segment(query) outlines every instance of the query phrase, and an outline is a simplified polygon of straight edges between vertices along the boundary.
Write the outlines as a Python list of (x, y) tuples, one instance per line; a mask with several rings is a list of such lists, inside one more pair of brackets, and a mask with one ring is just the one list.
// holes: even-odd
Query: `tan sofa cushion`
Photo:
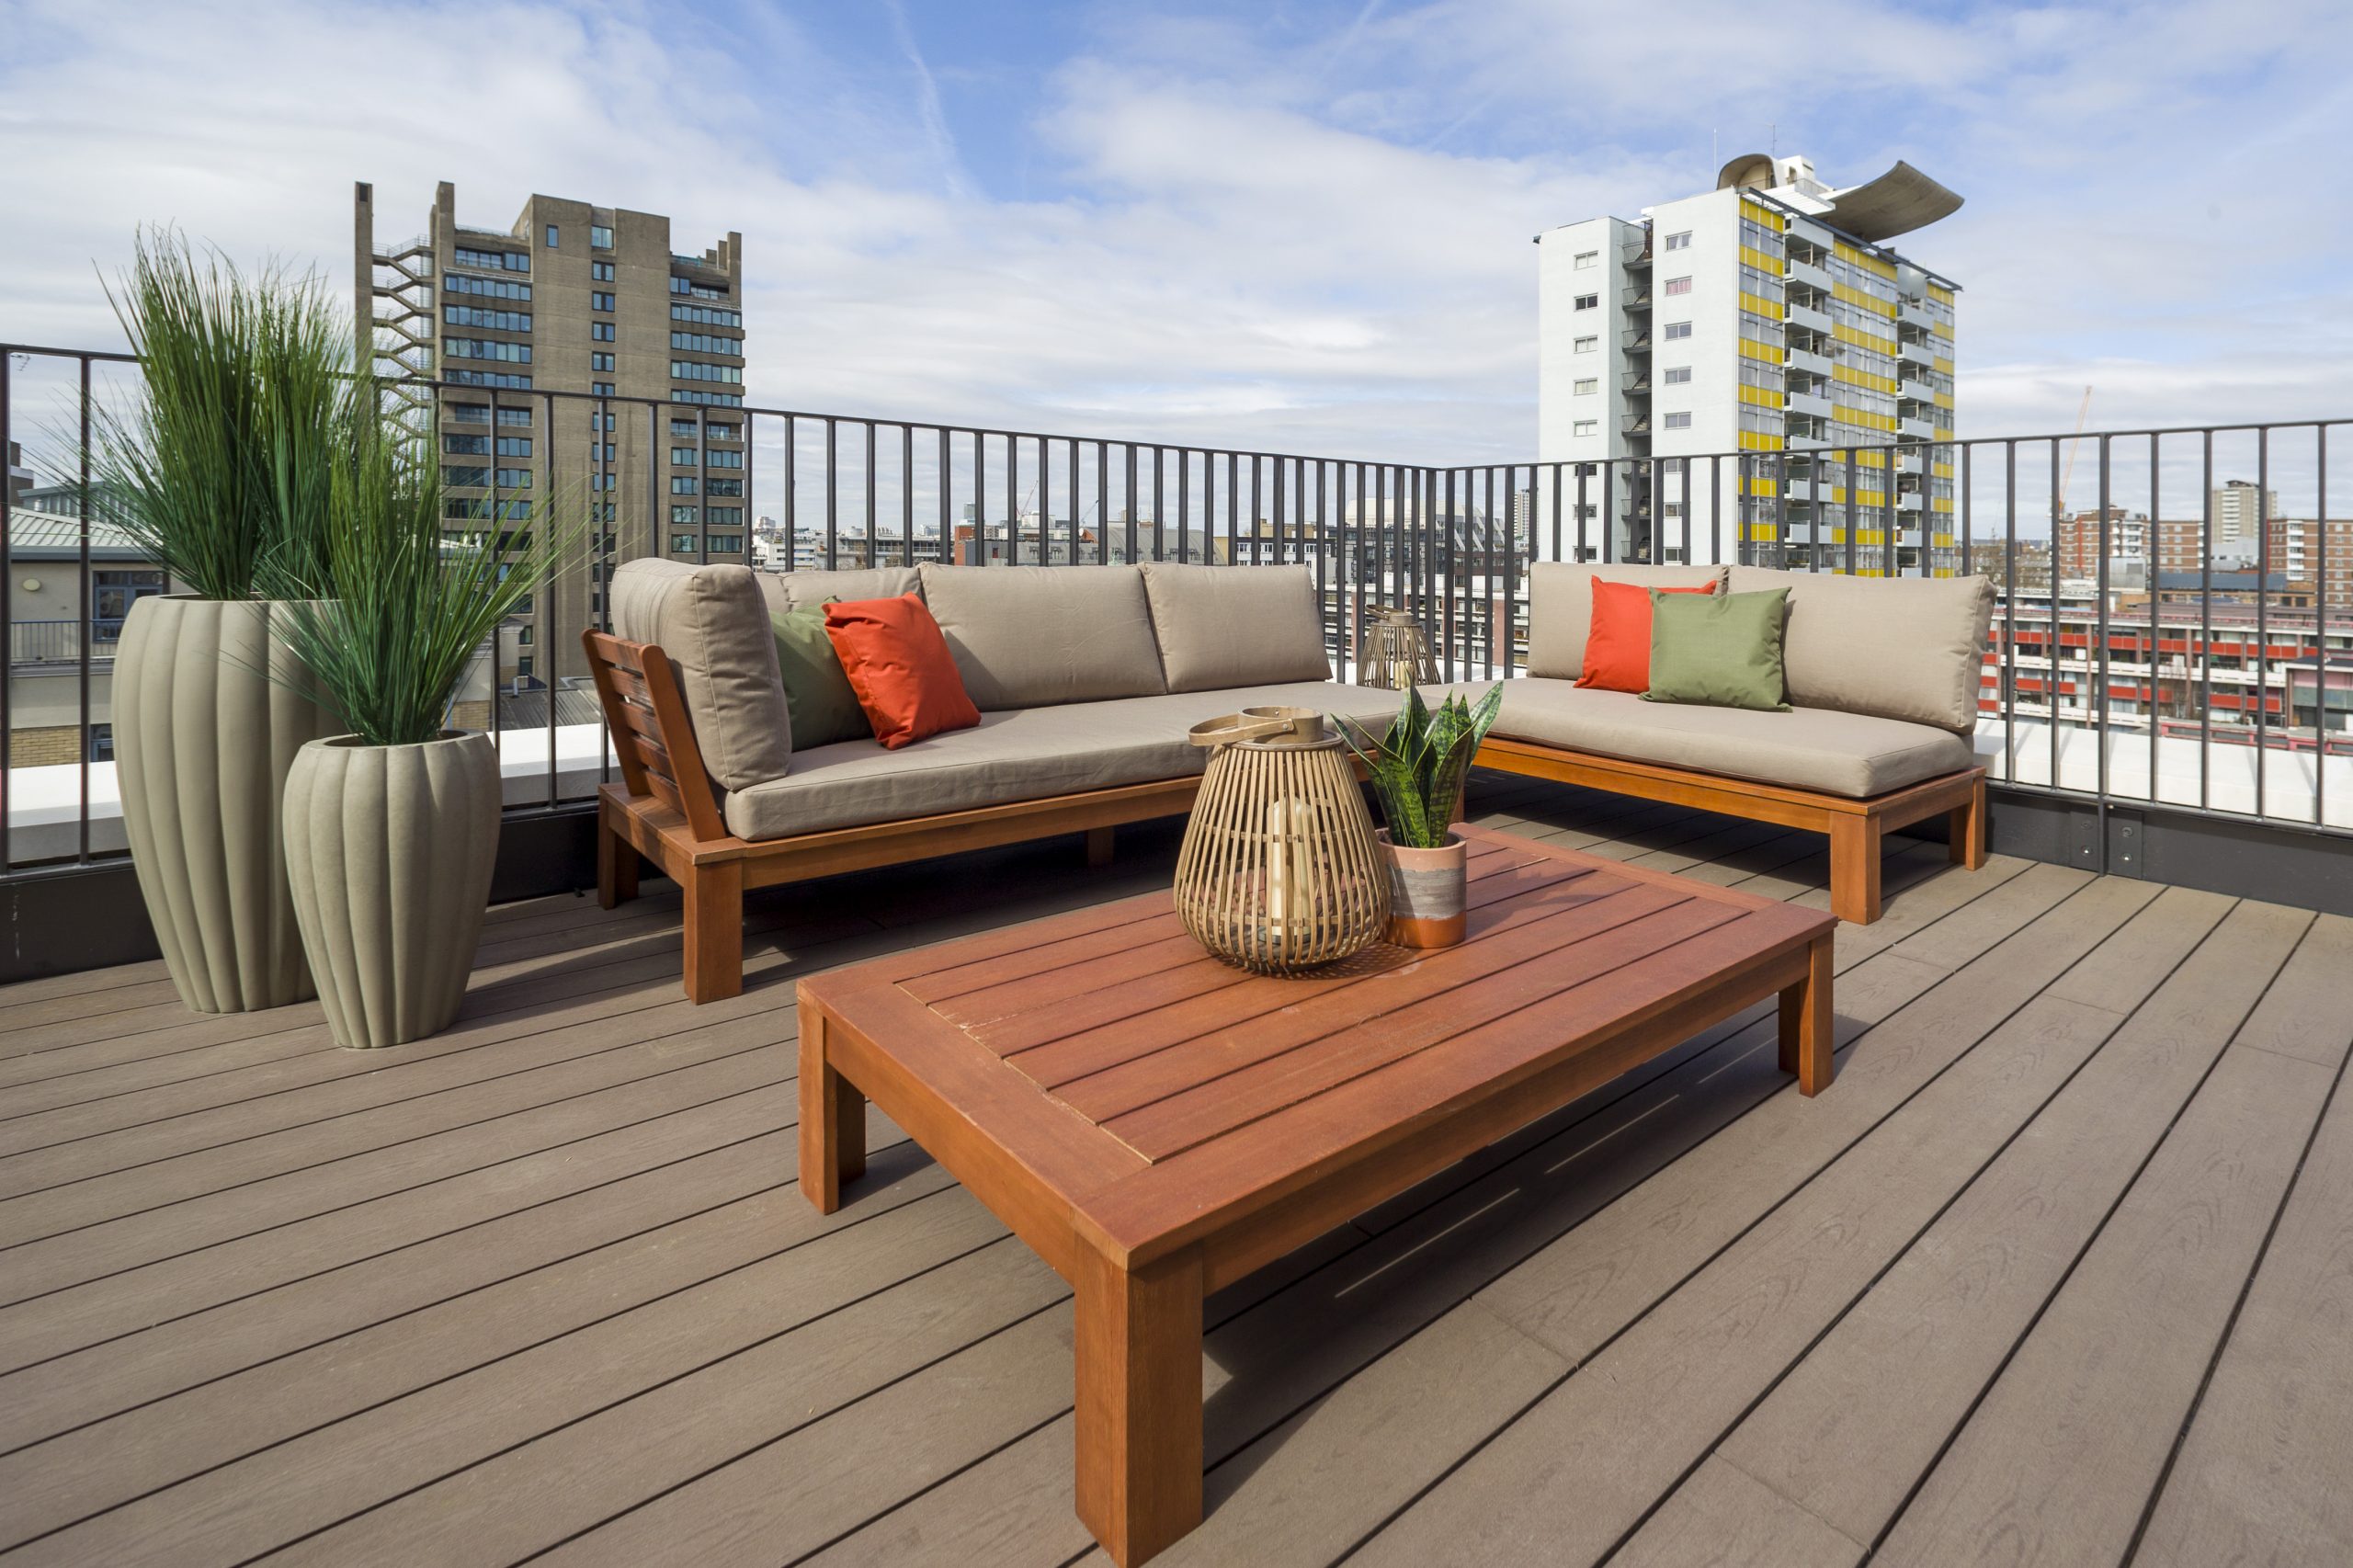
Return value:
[[(1492, 735), (1852, 798), (1868, 797), (1974, 766), (1972, 748), (1957, 734), (1938, 727), (1829, 710), (1801, 708), (1780, 712), (1645, 702), (1635, 694), (1577, 687), (1554, 678), (1510, 680)], [(1455, 687), (1475, 698), (1486, 686), (1477, 683)]]
[(1313, 574), (1306, 566), (1212, 566), (1149, 562), (1141, 567), (1168, 692), (1183, 693), (1279, 682), (1327, 682), (1332, 677)]
[(890, 753), (870, 740), (837, 743), (796, 755), (790, 776), (727, 797), (723, 808), (730, 829), (744, 838), (769, 838), (1193, 775), (1203, 769), (1206, 754), (1185, 738), (1191, 724), (1252, 706), (1279, 703), (1341, 713), (1375, 726), (1385, 725), (1400, 699), (1392, 692), (1326, 683), (1303, 683), (1138, 698), (984, 713), (980, 727), (937, 735)]
[(660, 644), (676, 667), (706, 769), (713, 779), (731, 791), (785, 775), (792, 759), (790, 722), (767, 605), (750, 568), (740, 565), (697, 565), (651, 557), (624, 562), (613, 573), (611, 604), (614, 631), (622, 639)]
[(782, 574), (758, 573), (758, 583), (771, 613), (784, 613), (824, 602), (828, 597), (851, 602), (900, 597), (910, 592), (920, 592), (918, 571), (915, 567), (885, 567), (870, 569), (821, 570)]
[(1785, 587), (1790, 589), (1783, 656), (1790, 699), (1793, 704), (1937, 725), (1962, 735), (1973, 733), (1995, 595), (1991, 578), (1870, 578), (1737, 566), (1731, 569), (1731, 592)]
[(1165, 687), (1140, 568), (1113, 566), (951, 566), (926, 564), (920, 568), (924, 598), (944, 635), (968, 692), (983, 711), (1160, 694)]
[(1529, 568), (1529, 620), (1527, 675), (1574, 681), (1583, 672), (1585, 648), (1592, 613), (1591, 584), (1595, 577), (1652, 588), (1722, 587), (1724, 569), (1720, 566), (1603, 564), (1538, 562)]

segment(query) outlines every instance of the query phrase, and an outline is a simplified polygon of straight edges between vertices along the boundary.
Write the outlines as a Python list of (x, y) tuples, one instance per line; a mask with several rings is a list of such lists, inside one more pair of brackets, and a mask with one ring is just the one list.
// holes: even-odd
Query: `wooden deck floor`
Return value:
[[(2338, 1091), (2352, 1031), (2353, 921), (2008, 859), (1966, 874), (1918, 846), (1892, 864), (1888, 916), (1839, 933), (1840, 1080), (1807, 1102), (1776, 1072), (1768, 1021), (1716, 1029), (1212, 1300), (1206, 1370), (1210, 1517), (1166, 1563), (2167, 1563), (2353, 1562), (2353, 1103)], [(1069, 840), (756, 895), (746, 994), (698, 1011), (679, 1000), (676, 895), (664, 883), (617, 913), (564, 897), (495, 911), (464, 1019), (443, 1038), (370, 1057), (331, 1049), (313, 1006), (221, 1019), (183, 1013), (153, 964), (0, 991), (0, 1538), (2, 1564), (1066, 1563), (1092, 1555), (1070, 1506), (1070, 1306), (1063, 1284), (892, 1128), (845, 1210), (822, 1221), (793, 1187), (792, 978), (818, 967), (1165, 883), (1175, 829), (1126, 830), (1118, 866), (1091, 873)], [(1820, 839), (1547, 786), (1482, 780), (1481, 821), (1821, 905)]]

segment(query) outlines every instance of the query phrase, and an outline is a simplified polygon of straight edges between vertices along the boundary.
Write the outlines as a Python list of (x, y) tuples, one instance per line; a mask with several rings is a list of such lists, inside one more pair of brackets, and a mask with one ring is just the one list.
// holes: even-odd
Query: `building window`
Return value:
[(1666, 368), (1664, 373), (1663, 380), (1665, 384), (1682, 384), (1689, 382), (1691, 379), (1691, 368), (1687, 366)]
[(544, 244), (549, 248), (557, 248), (559, 244), (559, 226), (551, 223), (545, 226)]
[(707, 364), (698, 361), (672, 360), (669, 372), (674, 379), (738, 383), (742, 382), (743, 371), (740, 367)]
[(691, 505), (674, 505), (670, 509), (670, 521), (675, 525), (695, 525), (699, 520), (699, 508)]
[(1666, 413), (1663, 420), (1663, 427), (1668, 429), (1689, 429), (1691, 422), (1691, 415), (1688, 412)]
[(691, 322), (705, 324), (741, 328), (743, 324), (741, 312), (734, 310), (675, 302), (671, 305), (671, 318), (675, 321)]
[(705, 439), (711, 441), (737, 441), (740, 437), (740, 430), (735, 425), (722, 423), (710, 423), (705, 427)]
[(1575, 254), (1573, 267), (1576, 269), (1588, 269), (1597, 265), (1598, 251), (1588, 251)]
[(674, 331), (671, 335), (671, 346), (674, 349), (741, 356), (742, 351), (742, 338), (678, 331)]
[(699, 493), (699, 483), (696, 475), (673, 475), (670, 481), (670, 493), (674, 494), (692, 495)]
[(701, 427), (696, 419), (674, 417), (671, 422), (671, 434), (674, 438), (695, 438)]
[(1574, 342), (1574, 353), (1586, 353), (1597, 351), (1598, 335), (1589, 335), (1576, 337)]
[(709, 549), (714, 553), (741, 554), (743, 546), (741, 534), (711, 534), (708, 538)]
[(607, 381), (592, 381), (592, 395), (609, 397), (615, 394), (615, 383)]
[(1573, 436), (1590, 436), (1596, 434), (1597, 429), (1597, 420), (1587, 419), (1575, 421), (1573, 426)]
[(592, 279), (596, 281), (614, 281), (616, 277), (615, 265), (609, 262), (595, 261), (592, 264)]
[(594, 291), (592, 295), (592, 309), (608, 312), (614, 311), (617, 305), (614, 293), (608, 291)]
[(705, 494), (715, 496), (743, 496), (745, 481), (739, 478), (729, 478), (712, 477), (708, 480), (705, 488)]
[(442, 283), (444, 294), (454, 293), (517, 301), (528, 302), (531, 297), (531, 287), (529, 283), (499, 278), (476, 278), (470, 275), (452, 272), (445, 275)]
[(617, 428), (615, 421), (618, 416), (608, 412), (592, 413), (590, 419), (590, 428), (592, 432), (610, 431)]
[(617, 333), (616, 324), (610, 322), (593, 322), (591, 325), (592, 341), (611, 342), (616, 341)]
[(684, 534), (673, 533), (670, 541), (670, 549), (675, 552), (691, 553), (699, 549), (698, 536), (690, 533)]
[(669, 392), (669, 401), (675, 403), (696, 404), (734, 408), (743, 406), (742, 394), (675, 388)]
[(592, 473), (589, 477), (590, 481), (589, 488), (593, 491), (611, 491), (618, 488), (620, 476), (608, 472)]
[(613, 249), (613, 232), (609, 226), (591, 224), (591, 244), (593, 248), (601, 249)]
[(1691, 290), (1692, 278), (1687, 275), (1682, 277), (1670, 278), (1665, 281), (1663, 291), (1666, 295), (1670, 296), (1688, 294)]
[(702, 456), (706, 465), (713, 468), (740, 469), (745, 466), (745, 455), (743, 451), (728, 449), (707, 449)]
[(1578, 395), (1591, 394), (1597, 392), (1597, 378), (1579, 378), (1574, 383), (1574, 392)]
[(494, 270), (529, 271), (529, 260), (528, 253), (490, 251), (459, 245), (452, 250), (452, 264)]
[(1692, 324), (1689, 321), (1666, 323), (1662, 335), (1667, 340), (1689, 339), (1692, 335)]
[(448, 303), (443, 308), (445, 324), (526, 333), (532, 331), (531, 312), (492, 309)]
[(615, 356), (611, 352), (592, 352), (591, 360), (591, 370), (610, 372), (615, 369)]
[(445, 358), (486, 359), (529, 364), (532, 359), (531, 345), (496, 340), (485, 340), (464, 338), (444, 338), (443, 343)]
[(1692, 237), (1692, 231), (1685, 231), (1668, 234), (1665, 239), (1665, 247), (1667, 251), (1684, 250), (1689, 247)]
[(712, 506), (707, 510), (707, 522), (712, 525), (740, 526), (742, 521), (742, 508), (734, 506)]
[(1598, 301), (1598, 293), (1587, 293), (1574, 296), (1574, 308), (1578, 311), (1583, 311), (1597, 308)]
[(443, 451), (450, 455), (490, 455), (491, 437), (484, 436), (445, 434), (443, 437)]

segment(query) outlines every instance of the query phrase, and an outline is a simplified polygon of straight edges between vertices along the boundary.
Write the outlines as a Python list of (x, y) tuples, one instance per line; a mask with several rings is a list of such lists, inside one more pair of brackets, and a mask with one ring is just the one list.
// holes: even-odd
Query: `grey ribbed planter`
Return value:
[(500, 781), (494, 747), (485, 733), (451, 733), (428, 744), (384, 747), (366, 745), (351, 735), (314, 741), (302, 747), (287, 779), (283, 836), (294, 903), (331, 1032), (347, 1048), (385, 1047), (424, 1038), (449, 1027), (462, 999), (485, 914), (501, 819)]
[(279, 826), (283, 782), (300, 747), (336, 728), (324, 709), (264, 670), (290, 676), (301, 668), (271, 632), (287, 612), (265, 601), (219, 601), (169, 595), (142, 598), (132, 607), (122, 631), (112, 672), (112, 714), (119, 788), (137, 879), (170, 976), (184, 1004), (199, 1012), (238, 1012), (284, 1006), (314, 994), (287, 886)]

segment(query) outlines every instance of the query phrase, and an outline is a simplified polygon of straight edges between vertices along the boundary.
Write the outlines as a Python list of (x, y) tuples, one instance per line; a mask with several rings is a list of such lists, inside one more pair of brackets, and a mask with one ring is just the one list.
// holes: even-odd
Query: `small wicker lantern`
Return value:
[(1289, 973), (1347, 958), (1381, 937), (1392, 903), (1388, 872), (1343, 741), (1326, 733), (1321, 715), (1311, 709), (1254, 708), (1194, 726), (1188, 734), (1194, 744), (1213, 748), (1180, 851), (1174, 894), (1184, 927), (1215, 956), (1257, 973)]
[(1408, 610), (1393, 608), (1378, 612), (1365, 634), (1359, 651), (1356, 683), (1367, 687), (1403, 690), (1415, 686), (1436, 684), (1438, 677), (1428, 637)]

